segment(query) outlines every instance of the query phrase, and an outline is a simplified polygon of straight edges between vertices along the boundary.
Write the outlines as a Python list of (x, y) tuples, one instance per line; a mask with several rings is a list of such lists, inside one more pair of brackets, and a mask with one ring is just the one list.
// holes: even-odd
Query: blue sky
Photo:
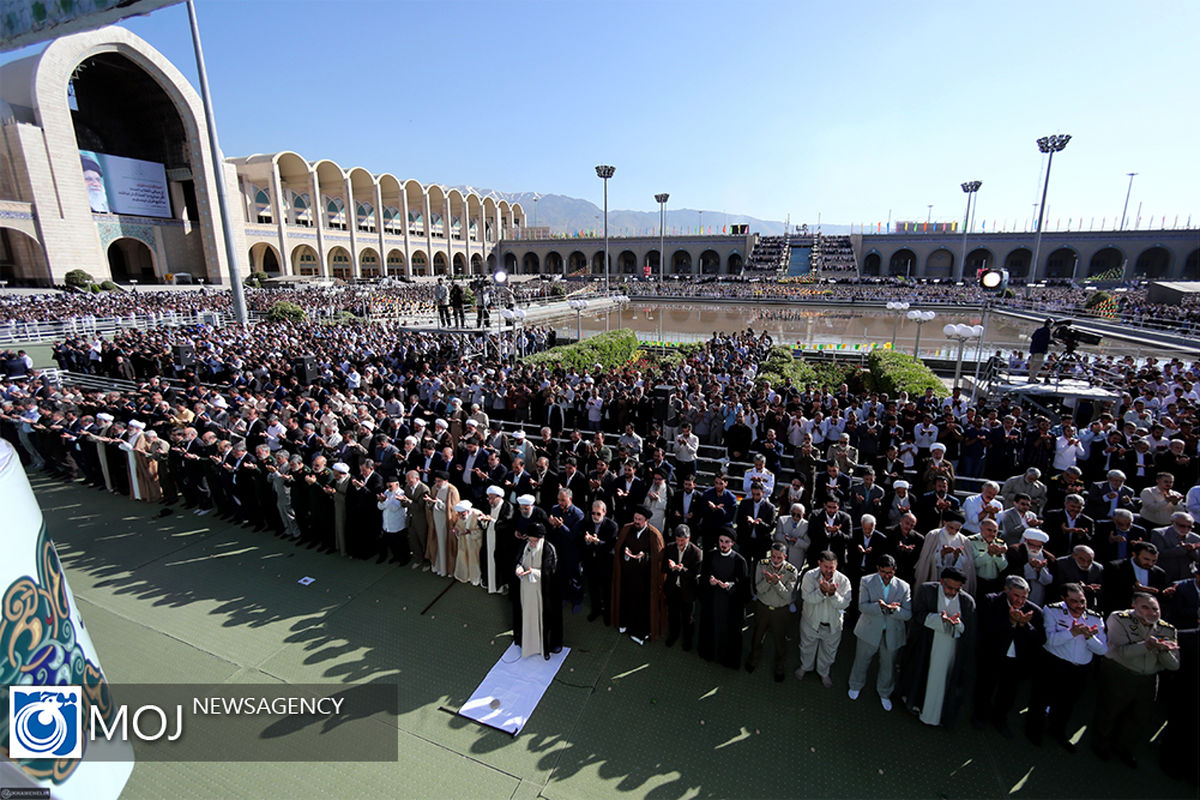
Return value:
[[(522, 0), (488, 2), (196, 0), (223, 150), (230, 156), (284, 149), (429, 182), (570, 195), (602, 201), (594, 164), (613, 163), (609, 208), (655, 210), (654, 192), (671, 192), (670, 207), (746, 213), (760, 218), (853, 223), (914, 219), (961, 220), (965, 203), (960, 182), (981, 179), (977, 220), (1024, 220), (1039, 197), (1042, 160), (1034, 142), (1041, 135), (1065, 131), (1075, 138), (1054, 163), (1048, 208), (1050, 218), (1111, 220), (1121, 212), (1129, 172), (1136, 172), (1130, 214), (1142, 203), (1144, 217), (1200, 221), (1196, 32), (1200, 27), (1200, 2), (827, 3)], [(125, 23), (196, 80), (185, 9), (181, 4)]]

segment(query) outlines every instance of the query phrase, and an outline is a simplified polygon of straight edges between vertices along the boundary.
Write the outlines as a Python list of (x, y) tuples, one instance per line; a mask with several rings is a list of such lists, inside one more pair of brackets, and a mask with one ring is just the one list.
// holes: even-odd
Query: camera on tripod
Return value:
[(1053, 338), (1062, 343), (1067, 354), (1074, 355), (1079, 344), (1096, 346), (1102, 343), (1102, 336), (1073, 328), (1069, 322), (1064, 321), (1057, 324), (1053, 331)]

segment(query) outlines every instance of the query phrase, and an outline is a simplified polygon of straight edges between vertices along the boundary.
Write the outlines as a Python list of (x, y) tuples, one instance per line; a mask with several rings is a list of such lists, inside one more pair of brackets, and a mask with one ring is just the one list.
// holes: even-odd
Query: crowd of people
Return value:
[[(1194, 774), (1200, 539), (1200, 433), (1195, 428), (1200, 364), (1113, 362), (1128, 391), (1113, 407), (1081, 402), (1055, 418), (1032, 415), (1015, 403), (972, 406), (961, 392), (891, 397), (861, 388), (773, 385), (758, 376), (772, 342), (763, 332), (719, 333), (677, 364), (588, 370), (513, 362), (513, 350), (550, 347), (553, 335), (534, 327), (519, 344), (512, 335), (417, 333), (397, 324), (322, 326), (278, 323), (239, 328), (156, 329), (56, 344), (63, 365), (140, 382), (137, 391), (107, 392), (55, 385), (36, 375), (3, 385), (0, 432), (17, 446), (28, 466), (171, 510), (223, 517), (334, 554), (401, 561), (512, 599), (515, 637), (524, 654), (548, 657), (563, 644), (564, 610), (609, 624), (636, 642), (693, 648), (705, 659), (753, 673), (770, 649), (774, 680), (811, 675), (829, 689), (845, 632), (854, 638), (847, 693), (857, 701), (873, 668), (878, 701), (889, 711), (897, 701), (927, 724), (950, 726), (969, 709), (971, 721), (1010, 738), (1015, 709), (1026, 704), (1025, 733), (1038, 745), (1047, 737), (1073, 753), (1075, 729), (1086, 721), (1095, 754), (1134, 765), (1155, 713), (1170, 719), (1159, 753), (1171, 774)], [(1079, 698), (1095, 690), (1095, 714), (1087, 719)], [(177, 345), (190, 347), (195, 363), (179, 363)]]

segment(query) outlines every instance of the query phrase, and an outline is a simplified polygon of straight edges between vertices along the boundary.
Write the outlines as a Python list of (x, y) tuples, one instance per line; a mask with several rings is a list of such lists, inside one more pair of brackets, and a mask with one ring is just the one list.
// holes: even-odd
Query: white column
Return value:
[(350, 178), (347, 176), (344, 180), (347, 223), (350, 235), (350, 246), (351, 276), (360, 277), (358, 248), (357, 243), (358, 222), (357, 215), (357, 202), (353, 194)]
[(287, 221), (283, 201), (281, 179), (277, 163), (272, 163), (271, 185), (270, 189), (272, 200), (272, 206), (277, 228), (277, 233), (280, 251), (280, 267), (282, 275), (294, 274), (290, 261), (289, 246), (287, 235)]
[(330, 273), (327, 261), (324, 237), (325, 217), (325, 209), (315, 168), (310, 173), (310, 178), (312, 189), (312, 215), (314, 220), (317, 238), (317, 250), (319, 274), (324, 277), (329, 277)]
[(375, 192), (375, 202), (376, 208), (375, 212), (379, 246), (378, 263), (378, 267), (380, 271), (380, 276), (386, 275), (386, 259), (387, 251), (385, 241), (385, 235), (383, 215), (384, 211), (383, 206), (381, 187), (377, 179), (374, 186)]
[(405, 273), (407, 277), (412, 278), (411, 250), (408, 217), (409, 213), (408, 202), (407, 187), (402, 184), (401, 191), (400, 206), (402, 217), (402, 227), (404, 243)]
[(430, 273), (433, 274), (433, 252), (432, 235), (431, 212), (428, 189), (423, 192), (424, 212), (424, 225), (426, 244), (427, 267)]
[(444, 223), (443, 228), (446, 245), (447, 265), (447, 270), (450, 277), (454, 276), (453, 265), (453, 258), (454, 254), (453, 249), (451, 205), (448, 192), (443, 196), (444, 206)]

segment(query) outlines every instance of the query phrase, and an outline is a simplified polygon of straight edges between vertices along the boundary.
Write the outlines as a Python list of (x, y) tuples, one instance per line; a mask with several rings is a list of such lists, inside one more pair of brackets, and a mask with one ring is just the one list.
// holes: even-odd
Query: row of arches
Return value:
[(291, 151), (233, 160), (238, 169), (247, 221), (269, 225), (281, 220), (289, 225), (396, 235), (407, 235), (452, 241), (492, 242), (512, 236), (525, 222), (521, 204), (479, 193), (469, 188), (462, 190), (434, 184), (424, 185), (415, 180), (401, 180), (389, 173), (375, 175), (361, 167), (344, 168), (328, 158), (311, 162)]
[[(510, 253), (506, 255), (506, 269), (524, 274), (557, 274), (570, 275), (585, 272), (595, 275), (604, 275), (604, 250), (597, 250), (589, 256), (580, 250), (569, 251), (566, 255), (552, 249), (542, 257), (537, 252), (527, 251), (520, 258)], [(693, 275), (740, 274), (744, 264), (741, 254), (735, 251), (724, 258), (714, 249), (703, 250), (694, 260), (692, 253), (680, 248), (671, 254), (667, 270), (668, 274)], [(610, 268), (616, 275), (641, 275), (648, 269), (651, 275), (660, 274), (661, 252), (656, 249), (647, 251), (640, 257), (633, 251), (627, 249), (615, 252), (610, 249)]]
[[(1079, 279), (1104, 275), (1129, 265), (1125, 276), (1142, 279), (1159, 279), (1174, 276), (1172, 254), (1167, 248), (1157, 245), (1145, 249), (1133, 257), (1113, 245), (1097, 250), (1083, 265), (1078, 249), (1063, 245), (1045, 255), (1043, 265), (1034, 275), (1034, 279)], [(939, 248), (930, 253), (922, 265), (916, 253), (911, 248), (902, 248), (890, 254), (885, 273), (883, 254), (873, 249), (864, 256), (862, 274), (868, 276), (948, 278), (953, 276), (957, 256), (948, 248)], [(977, 269), (1000, 267), (1007, 269), (1013, 279), (1029, 279), (1033, 253), (1028, 247), (1019, 247), (1009, 251), (1001, 263), (990, 249), (980, 247), (972, 250), (966, 255), (963, 274), (970, 277)], [(1200, 248), (1187, 255), (1178, 278), (1200, 281)]]
[[(447, 253), (439, 251), (433, 253), (431, 258), (421, 249), (414, 250), (409, 259), (401, 249), (390, 249), (382, 260), (374, 247), (361, 248), (356, 265), (349, 251), (340, 245), (330, 248), (326, 255), (328, 273), (322, 274), (319, 253), (312, 245), (302, 244), (292, 248), (290, 259), (295, 275), (331, 277), (345, 280), (355, 277), (369, 278), (442, 275), (452, 276), (483, 275), (495, 266), (494, 256), (483, 257), (480, 253), (473, 253), (469, 259), (462, 253), (455, 253), (451, 258)], [(257, 242), (249, 250), (251, 271), (264, 272), (271, 276), (283, 274), (280, 254), (275, 245), (267, 242)]]

